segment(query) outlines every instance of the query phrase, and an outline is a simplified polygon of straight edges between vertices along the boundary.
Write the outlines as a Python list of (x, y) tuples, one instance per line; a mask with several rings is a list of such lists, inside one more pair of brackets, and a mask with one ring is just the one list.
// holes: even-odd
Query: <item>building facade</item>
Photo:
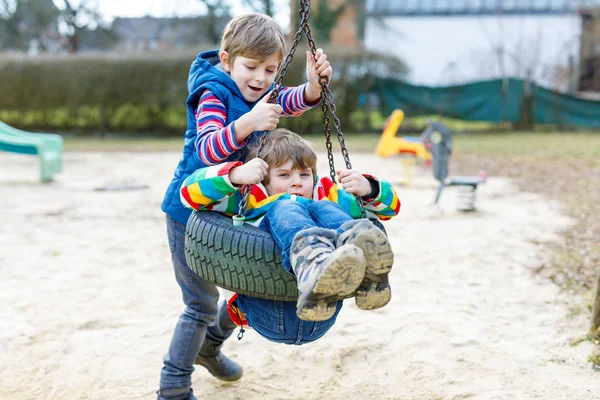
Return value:
[[(340, 7), (344, 7), (343, 11), (330, 31), (329, 44), (347, 47), (362, 46), (363, 44), (366, 0), (312, 0), (311, 3), (311, 32), (315, 30), (314, 22), (316, 13), (321, 1), (325, 2), (329, 9), (334, 10)], [(299, 21), (299, 0), (290, 0), (290, 31), (288, 39), (291, 40), (297, 28)]]
[(563, 91), (575, 91), (578, 85), (583, 20), (581, 15), (585, 10), (600, 7), (600, 0), (369, 0), (366, 7), (365, 45), (367, 49), (394, 55), (405, 61), (410, 69), (408, 79), (411, 83), (426, 85), (447, 85), (507, 77), (530, 79), (543, 86)]
[[(592, 9), (588, 10), (582, 10), (581, 14), (582, 18), (581, 50), (580, 54), (580, 73), (578, 85), (579, 92), (587, 92), (600, 93), (600, 9)], [(597, 94), (594, 98), (598, 98)]]

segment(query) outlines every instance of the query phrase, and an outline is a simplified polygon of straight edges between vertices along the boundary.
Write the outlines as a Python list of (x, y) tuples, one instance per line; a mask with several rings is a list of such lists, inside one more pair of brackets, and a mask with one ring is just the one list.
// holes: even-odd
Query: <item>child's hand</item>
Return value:
[(359, 172), (355, 170), (351, 169), (351, 170), (337, 170), (338, 181), (343, 189), (348, 193), (353, 194), (357, 196), (367, 196), (371, 194), (372, 189), (370, 184), (368, 180)]
[(306, 90), (306, 100), (309, 102), (315, 102), (320, 96), (321, 89), (320, 80), (321, 76), (327, 78), (327, 81), (330, 81), (332, 73), (332, 68), (323, 50), (318, 48), (313, 59), (312, 53), (309, 51), (306, 52), (307, 57), (306, 68), (307, 83)]
[(242, 165), (232, 168), (229, 172), (229, 178), (232, 183), (236, 185), (255, 184), (262, 182), (268, 171), (268, 164), (263, 160), (259, 158), (255, 158)]
[(252, 110), (243, 116), (247, 123), (252, 127), (252, 131), (269, 131), (274, 129), (277, 127), (283, 108), (277, 103), (268, 103), (271, 93), (267, 93), (252, 109)]

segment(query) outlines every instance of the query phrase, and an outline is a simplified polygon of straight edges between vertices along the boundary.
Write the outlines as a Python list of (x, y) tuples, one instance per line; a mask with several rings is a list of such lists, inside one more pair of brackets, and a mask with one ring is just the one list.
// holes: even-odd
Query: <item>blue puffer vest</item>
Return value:
[[(207, 166), (196, 153), (194, 144), (197, 134), (195, 113), (200, 97), (204, 90), (208, 89), (223, 103), (227, 111), (226, 120), (226, 125), (236, 120), (251, 109), (257, 103), (247, 103), (243, 97), (236, 84), (226, 73), (216, 68), (215, 65), (219, 63), (218, 50), (212, 50), (199, 54), (191, 66), (188, 78), (188, 87), (189, 95), (186, 102), (187, 106), (187, 129), (185, 135), (183, 153), (170, 184), (166, 192), (161, 208), (165, 213), (185, 225), (192, 211), (183, 206), (180, 200), (180, 188), (184, 179), (196, 170)], [(226, 161), (234, 160), (240, 157), (240, 150), (231, 155)], [(253, 141), (259, 136), (256, 132)]]

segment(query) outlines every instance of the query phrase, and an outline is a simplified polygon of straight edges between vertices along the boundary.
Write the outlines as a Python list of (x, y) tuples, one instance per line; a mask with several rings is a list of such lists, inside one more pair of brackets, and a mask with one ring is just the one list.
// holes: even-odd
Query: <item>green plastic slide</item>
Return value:
[(46, 182), (51, 181), (53, 176), (62, 171), (63, 151), (63, 140), (60, 135), (35, 133), (26, 132), (12, 127), (0, 121), (0, 151), (4, 151), (23, 154), (36, 155), (40, 158), (40, 173), (41, 181)]

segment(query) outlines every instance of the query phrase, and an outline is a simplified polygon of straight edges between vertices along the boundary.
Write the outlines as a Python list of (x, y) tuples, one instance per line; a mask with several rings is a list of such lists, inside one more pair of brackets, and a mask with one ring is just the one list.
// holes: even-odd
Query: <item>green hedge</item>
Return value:
[[(21, 57), (15, 56), (0, 58), (0, 120), (26, 130), (43, 130), (82, 133), (128, 133), (139, 132), (170, 135), (181, 135), (186, 123), (185, 101), (187, 94), (187, 77), (190, 65), (197, 53), (181, 53), (153, 54), (141, 56), (93, 55)], [(344, 130), (357, 130), (349, 126), (351, 114), (357, 109), (359, 94), (365, 90), (369, 75), (388, 76), (401, 76), (405, 71), (404, 65), (398, 60), (352, 50), (339, 48), (327, 51), (334, 68), (334, 78), (332, 82), (335, 103)], [(284, 119), (281, 125), (302, 132), (321, 130), (323, 124), (321, 111), (318, 107), (299, 118)], [(295, 85), (305, 81), (305, 48), (299, 48), (284, 81), (284, 85)]]

